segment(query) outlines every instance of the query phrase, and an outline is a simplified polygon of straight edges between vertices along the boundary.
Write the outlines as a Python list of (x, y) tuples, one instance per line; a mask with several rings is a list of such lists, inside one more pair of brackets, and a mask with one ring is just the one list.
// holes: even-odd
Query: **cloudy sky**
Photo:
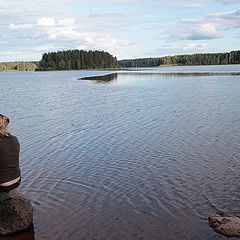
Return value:
[(155, 57), (179, 54), (188, 54), (202, 52), (224, 52), (234, 50), (240, 50), (240, 0), (124, 0), (10, 0), (0, 0), (0, 29), (1, 33), (0, 44), (0, 61), (30, 60), (41, 60), (42, 53), (69, 49), (102, 50), (108, 51), (119, 59), (147, 57)]

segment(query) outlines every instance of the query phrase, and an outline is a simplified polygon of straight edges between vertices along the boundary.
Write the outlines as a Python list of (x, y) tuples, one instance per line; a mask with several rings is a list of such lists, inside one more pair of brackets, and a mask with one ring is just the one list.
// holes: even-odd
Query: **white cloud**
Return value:
[[(129, 44), (129, 41), (125, 40), (109, 34), (100, 33), (96, 32), (91, 32), (81, 31), (78, 25), (74, 24), (74, 19), (70, 18), (65, 18), (56, 20), (52, 18), (40, 18), (34, 26), (37, 30), (39, 37), (44, 39), (50, 43), (54, 42), (58, 42), (58, 45), (65, 42), (72, 45), (72, 48), (78, 47), (80, 49), (100, 49), (109, 51), (118, 49), (121, 47)], [(13, 23), (11, 27), (15, 26)]]
[(184, 8), (199, 8), (206, 7), (209, 5), (202, 3), (184, 3), (186, 4), (182, 3), (184, 4), (179, 5), (179, 7)]
[(240, 9), (236, 9), (236, 10), (229, 11), (227, 12), (223, 12), (213, 13), (206, 16), (205, 21), (206, 22), (210, 22), (220, 29), (222, 29), (227, 30), (240, 28)]
[(240, 1), (238, 0), (217, 0), (226, 4), (235, 3), (239, 3)]
[(115, 16), (113, 17), (118, 16), (134, 15), (135, 15), (141, 12), (139, 11), (109, 11), (109, 12), (93, 13), (89, 14), (89, 17), (100, 17)]
[(9, 24), (8, 27), (8, 29), (26, 29), (33, 28), (34, 25), (32, 24)]
[(119, 4), (124, 3), (148, 3), (156, 1), (157, 0), (104, 0), (108, 2), (121, 3)]
[(240, 28), (240, 9), (236, 9), (231, 11), (221, 12), (212, 13), (207, 15), (203, 18), (187, 19), (182, 19), (177, 26), (177, 30), (175, 34), (171, 34), (170, 37), (173, 39), (199, 40), (214, 39), (224, 37), (222, 33), (225, 30), (237, 29)]
[(35, 52), (42, 52), (40, 53), (44, 52), (49, 51), (53, 49), (54, 51), (55, 46), (53, 45), (43, 45), (41, 46), (31, 47), (31, 50)]
[(171, 8), (172, 9), (178, 9), (180, 8), (181, 10), (195, 8), (200, 8), (209, 7), (210, 5), (209, 0), (186, 0), (182, 1), (174, 0), (170, 0), (172, 1), (167, 1), (162, 4), (164, 5)]
[(48, 40), (59, 40), (57, 39), (66, 40), (78, 40), (80, 37), (80, 33), (76, 31), (71, 27), (57, 27), (53, 28), (50, 28), (46, 30), (48, 36), (47, 37)]
[(65, 19), (61, 19), (58, 21), (58, 25), (63, 26), (67, 26), (75, 24), (74, 23), (74, 19), (70, 18), (63, 18)]
[(204, 21), (204, 19), (183, 19), (179, 21), (182, 23), (186, 23), (195, 24), (196, 23), (197, 24), (205, 22)]
[(226, 12), (219, 12), (206, 15), (205, 18), (187, 19), (185, 19), (181, 20), (181, 23), (198, 24), (211, 24), (220, 29), (227, 29), (240, 28), (240, 9), (235, 9), (237, 10), (234, 10)]
[(180, 40), (208, 40), (215, 39), (223, 37), (217, 30), (214, 24), (210, 24), (205, 23), (197, 24), (194, 22), (186, 22), (185, 23), (178, 26), (179, 30), (180, 28), (179, 32), (177, 32), (171, 33), (170, 37), (171, 39)]
[(47, 39), (51, 41), (55, 40), (66, 41), (73, 41), (77, 44), (78, 48), (85, 49), (94, 49), (113, 50), (118, 49), (122, 46), (129, 44), (129, 42), (110, 35), (97, 33), (93, 32), (84, 32), (82, 33), (77, 31), (71, 27), (56, 27), (53, 29), (48, 29), (47, 34), (48, 35)]
[(190, 43), (192, 44), (187, 44), (183, 46), (183, 50), (186, 51), (193, 51), (191, 50), (198, 51), (205, 50), (209, 50), (209, 48), (207, 44), (196, 44)]
[(208, 15), (208, 17), (212, 17), (215, 18), (213, 17), (228, 18), (232, 18), (230, 19), (235, 18), (240, 18), (240, 9), (236, 9), (236, 10), (229, 11), (227, 12), (213, 13)]
[(55, 20), (53, 18), (49, 18), (43, 17), (44, 18), (40, 18), (37, 22), (36, 24), (37, 26), (46, 27), (51, 27), (55, 26)]
[(213, 39), (220, 38), (221, 36), (217, 31), (215, 26), (212, 24), (202, 24), (195, 26), (191, 33), (186, 37), (186, 39), (191, 40), (196, 40), (209, 39)]
[[(129, 44), (129, 41), (120, 38), (108, 33), (91, 31), (91, 29), (89, 32), (82, 29), (80, 24), (76, 24), (73, 18), (52, 18), (42, 17), (37, 20), (35, 24), (9, 24), (8, 29), (12, 30), (17, 29), (32, 28), (32, 40), (33, 38), (42, 44), (37, 46), (32, 46), (32, 49), (37, 52), (41, 51), (45, 51), (49, 49), (53, 50), (58, 48), (58, 46), (62, 49), (66, 48), (93, 49), (99, 49), (109, 51), (115, 50), (120, 48)], [(11, 34), (16, 34), (13, 30)]]
[(120, 48), (121, 47), (129, 44), (129, 41), (121, 39), (118, 38), (110, 35), (105, 35), (97, 33), (86, 33), (82, 35), (82, 40), (85, 44), (89, 46), (89, 49), (93, 48), (98, 49), (111, 50), (115, 50)]

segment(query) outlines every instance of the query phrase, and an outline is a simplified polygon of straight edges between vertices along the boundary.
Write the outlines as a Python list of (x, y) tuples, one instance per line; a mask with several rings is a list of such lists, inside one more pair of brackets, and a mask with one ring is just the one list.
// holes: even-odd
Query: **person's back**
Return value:
[(10, 135), (9, 137), (3, 136), (5, 137), (0, 137), (0, 183), (4, 183), (12, 180), (20, 176), (19, 159), (19, 152), (20, 148), (18, 140), (15, 136)]
[(19, 186), (20, 185), (21, 177), (20, 179), (21, 174), (19, 166), (19, 156), (20, 146), (17, 138), (9, 134), (8, 129), (9, 119), (5, 116), (1, 114), (0, 115), (0, 192), (4, 191), (8, 191)]

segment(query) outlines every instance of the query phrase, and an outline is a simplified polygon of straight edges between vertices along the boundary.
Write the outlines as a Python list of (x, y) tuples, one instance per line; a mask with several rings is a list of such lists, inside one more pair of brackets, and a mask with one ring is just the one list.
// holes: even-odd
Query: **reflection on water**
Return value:
[(111, 74), (107, 74), (98, 76), (93, 76), (87, 77), (77, 78), (80, 80), (93, 80), (97, 82), (108, 82), (116, 80), (118, 75), (117, 73), (109, 73)]
[[(77, 240), (81, 239), (112, 240), (222, 240), (227, 238), (219, 236), (208, 227), (207, 217), (217, 211), (230, 215), (239, 215), (240, 181), (240, 127), (239, 123), (240, 101), (240, 76), (231, 72), (239, 72), (239, 66), (204, 67), (192, 68), (192, 72), (215, 72), (219, 69), (230, 74), (224, 75), (185, 76), (157, 74), (164, 69), (148, 70), (149, 74), (120, 72), (114, 74), (114, 84), (91, 84), (87, 81), (77, 81), (79, 77), (104, 74), (102, 72), (74, 71), (23, 73), (0, 73), (0, 84), (3, 90), (0, 100), (1, 112), (9, 116), (11, 120), (10, 129), (12, 134), (18, 136), (21, 144), (21, 159), (22, 178), (21, 191), (33, 203), (34, 213), (35, 239), (40, 240)], [(186, 68), (170, 68), (169, 71), (186, 72)]]
[(78, 80), (89, 80), (94, 81), (98, 83), (112, 83), (117, 81), (118, 75), (143, 76), (159, 76), (168, 78), (175, 77), (187, 77), (216, 76), (239, 76), (240, 72), (151, 72), (145, 71), (147, 72), (141, 72), (141, 70), (133, 70), (129, 71), (124, 71), (117, 73), (108, 73), (104, 75), (96, 76), (90, 76), (78, 78)]
[(0, 237), (0, 240), (35, 240), (34, 228), (33, 225), (32, 226), (28, 228), (29, 229), (23, 231), (20, 233), (15, 234), (5, 237)]
[(240, 74), (240, 72), (139, 72), (135, 71), (137, 72), (124, 72), (120, 74), (123, 74), (138, 75), (144, 76), (142, 75), (151, 76), (156, 75), (166, 77), (187, 77), (210, 76), (239, 76)]

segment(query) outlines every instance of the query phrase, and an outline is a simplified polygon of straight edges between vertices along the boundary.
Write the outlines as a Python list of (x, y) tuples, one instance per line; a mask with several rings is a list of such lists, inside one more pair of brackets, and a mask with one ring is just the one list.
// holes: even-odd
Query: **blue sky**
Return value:
[(108, 51), (119, 59), (149, 57), (157, 57), (169, 55), (215, 52), (224, 52), (234, 50), (240, 50), (240, 0), (171, 0), (167, 1), (159, 0), (43, 0), (0, 0), (0, 29), (1, 33), (0, 44), (0, 61), (12, 61), (21, 60), (28, 61), (41, 59), (42, 53), (69, 49), (102, 50)]

